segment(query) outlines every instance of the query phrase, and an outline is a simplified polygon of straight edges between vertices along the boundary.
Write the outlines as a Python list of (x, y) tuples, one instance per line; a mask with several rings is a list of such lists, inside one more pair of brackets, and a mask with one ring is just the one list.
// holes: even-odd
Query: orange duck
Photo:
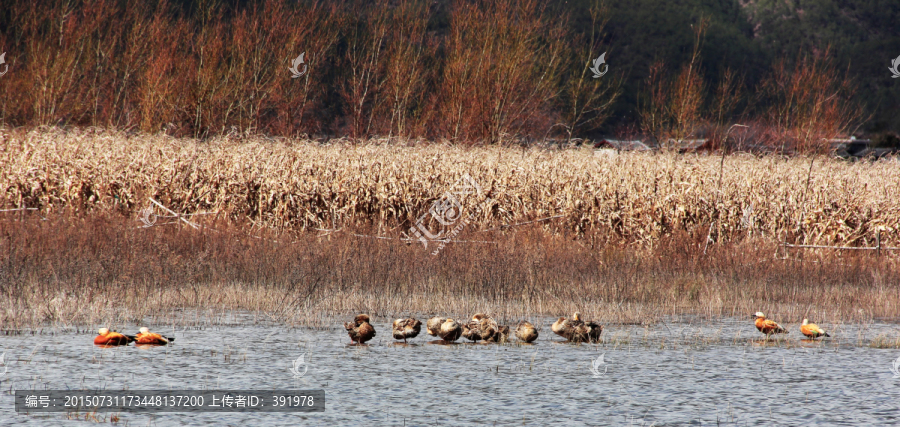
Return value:
[(136, 344), (157, 345), (167, 345), (169, 342), (174, 341), (174, 338), (165, 337), (159, 334), (151, 333), (147, 327), (141, 327), (139, 333), (135, 335)]
[(368, 315), (364, 314), (360, 314), (355, 317), (353, 322), (347, 322), (343, 325), (347, 331), (352, 341), (362, 344), (372, 339), (376, 334), (374, 327), (369, 322), (370, 319)]
[(763, 333), (768, 337), (774, 334), (783, 333), (788, 332), (782, 326), (775, 322), (771, 320), (766, 319), (765, 314), (761, 312), (757, 312), (753, 317), (755, 317), (755, 325), (758, 330)]
[(820, 337), (829, 337), (831, 336), (815, 324), (808, 323), (808, 319), (803, 319), (801, 327), (801, 333), (807, 337), (813, 339)]
[(95, 345), (111, 346), (126, 345), (130, 342), (134, 341), (136, 337), (126, 335), (113, 331), (111, 331), (107, 328), (100, 328), (98, 332), (99, 334), (94, 340)]

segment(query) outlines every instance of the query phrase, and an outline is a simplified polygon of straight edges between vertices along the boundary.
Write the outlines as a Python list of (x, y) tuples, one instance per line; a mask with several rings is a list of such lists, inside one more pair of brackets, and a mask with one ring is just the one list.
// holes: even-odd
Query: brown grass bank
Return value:
[[(743, 316), (761, 310), (783, 321), (798, 321), (806, 316), (821, 321), (866, 321), (875, 317), (900, 318), (900, 271), (897, 257), (808, 253), (803, 261), (776, 259), (776, 247), (762, 239), (711, 246), (705, 255), (700, 247), (706, 233), (684, 233), (662, 239), (652, 248), (611, 243), (592, 247), (564, 232), (550, 233), (539, 227), (480, 233), (479, 238), (495, 244), (450, 244), (437, 257), (417, 244), (357, 237), (343, 231), (324, 236), (311, 232), (278, 235), (267, 231), (251, 236), (221, 220), (200, 231), (179, 224), (139, 228), (140, 222), (117, 214), (53, 215), (44, 220), (34, 213), (0, 215), (0, 329), (8, 330), (50, 325), (116, 325), (131, 319), (158, 316), (165, 324), (180, 323), (180, 309), (197, 309), (201, 311), (250, 310), (265, 318), (291, 324), (320, 325), (331, 316), (363, 312), (382, 318), (411, 314), (468, 316), (477, 311), (486, 311), (505, 321), (542, 316), (556, 316), (578, 310), (605, 323), (658, 321), (665, 315), (691, 313), (709, 316)], [(459, 238), (471, 237), (477, 233), (467, 229)]]

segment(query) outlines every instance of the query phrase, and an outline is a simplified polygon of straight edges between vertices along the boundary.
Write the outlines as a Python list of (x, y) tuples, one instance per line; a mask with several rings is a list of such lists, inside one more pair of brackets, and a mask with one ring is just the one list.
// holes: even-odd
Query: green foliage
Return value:
[[(871, 131), (900, 130), (900, 86), (887, 70), (891, 60), (900, 54), (900, 33), (896, 24), (900, 21), (900, 2), (892, 0), (753, 0), (742, 2), (731, 0), (683, 0), (668, 2), (648, 0), (606, 0), (610, 13), (605, 43), (610, 70), (624, 75), (623, 94), (615, 108), (619, 123), (634, 121), (639, 94), (645, 89), (644, 81), (652, 64), (660, 60), (674, 73), (690, 59), (692, 44), (691, 26), (704, 16), (711, 22), (703, 42), (701, 64), (707, 87), (716, 87), (727, 68), (737, 71), (747, 88), (755, 87), (779, 58), (787, 58), (789, 67), (803, 53), (819, 53), (831, 48), (835, 65), (853, 78), (858, 88), (856, 99), (864, 105), (867, 115), (872, 115), (865, 128)], [(592, 0), (569, 0), (565, 9), (572, 12), (576, 33), (589, 31), (590, 20), (586, 11)]]
[(745, 10), (757, 29), (754, 41), (770, 57), (796, 58), (803, 52), (823, 52), (829, 45), (834, 53), (835, 63), (846, 70), (858, 86), (856, 99), (864, 105), (871, 117), (866, 129), (874, 132), (889, 129), (900, 130), (900, 86), (887, 70), (892, 59), (900, 55), (900, 32), (897, 25), (900, 20), (900, 2), (889, 0), (759, 0), (749, 2)]

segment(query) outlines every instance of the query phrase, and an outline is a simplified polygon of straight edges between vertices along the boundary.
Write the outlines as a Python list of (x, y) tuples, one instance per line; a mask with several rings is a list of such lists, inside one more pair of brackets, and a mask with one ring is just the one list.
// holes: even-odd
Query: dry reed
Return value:
[(236, 141), (226, 138), (204, 141), (86, 130), (68, 133), (54, 131), (4, 132), (0, 137), (0, 181), (6, 184), (0, 196), (0, 208), (38, 207), (43, 213), (113, 211), (136, 216), (152, 197), (180, 213), (215, 212), (239, 224), (285, 231), (373, 226), (378, 234), (397, 238), (464, 174), (470, 175), (493, 201), (489, 207), (475, 210), (477, 199), (462, 202), (473, 211), (472, 229), (484, 229), (559, 215), (563, 217), (544, 224), (555, 230), (568, 230), (594, 244), (597, 239), (652, 244), (661, 238), (683, 232), (709, 234), (712, 242), (736, 241), (749, 237), (763, 237), (771, 242), (873, 246), (878, 231), (883, 245), (900, 246), (896, 231), (900, 230), (900, 173), (894, 160), (854, 163), (825, 159), (812, 165), (806, 158), (621, 153), (613, 156), (596, 156), (589, 150), (550, 150), (495, 147), (472, 148), (423, 145), (412, 147), (381, 143), (321, 145), (313, 142), (252, 138)]
[[(35, 207), (41, 211), (0, 212), (0, 329), (15, 329), (51, 323), (66, 325), (114, 324), (183, 309), (248, 310), (278, 321), (318, 325), (333, 317), (364, 311), (378, 317), (420, 313), (464, 316), (484, 310), (503, 320), (570, 313), (578, 310), (601, 322), (646, 323), (679, 313), (740, 316), (760, 310), (782, 319), (812, 317), (821, 322), (898, 316), (898, 258), (865, 253), (808, 252), (797, 258), (780, 259), (779, 244), (784, 238), (807, 243), (870, 244), (875, 229), (880, 227), (882, 244), (896, 245), (898, 172), (894, 162), (818, 162), (806, 191), (808, 164), (804, 159), (726, 157), (719, 191), (720, 157), (668, 154), (626, 154), (598, 157), (589, 151), (361, 144), (322, 145), (304, 141), (214, 139), (204, 142), (160, 136), (128, 136), (110, 131), (4, 133), (0, 151), (0, 182), (5, 182), (0, 208)], [(398, 240), (413, 221), (466, 172), (495, 200), (457, 238), (494, 243), (450, 243), (437, 257), (417, 243)], [(182, 213), (210, 211), (220, 215), (193, 218), (204, 226), (197, 230), (180, 223), (143, 228), (137, 211), (146, 206), (149, 196)], [(511, 228), (497, 227), (558, 214), (564, 218)], [(389, 241), (353, 234), (391, 236)]]
[(223, 222), (213, 223), (217, 231), (174, 225), (139, 228), (140, 222), (115, 215), (94, 215), (84, 218), (62, 215), (43, 220), (28, 214), (0, 217), (0, 330), (14, 330), (44, 326), (116, 325), (151, 318), (165, 324), (191, 324), (235, 310), (252, 312), (261, 320), (313, 326), (330, 325), (334, 318), (365, 311), (380, 321), (406, 315), (447, 315), (465, 318), (476, 312), (488, 312), (504, 322), (527, 318), (540, 325), (542, 318), (580, 312), (603, 323), (652, 324), (674, 315), (697, 314), (709, 318), (746, 315), (760, 309), (783, 321), (812, 317), (821, 322), (868, 321), (877, 317), (895, 318), (900, 310), (897, 258), (865, 256), (842, 257), (818, 256), (801, 261), (772, 258), (773, 247), (761, 241), (717, 246), (704, 255), (695, 246), (702, 237), (678, 236), (649, 249), (610, 244), (593, 250), (565, 236), (554, 236), (537, 227), (525, 227), (514, 233), (491, 233), (495, 244), (450, 244), (437, 258), (419, 246), (349, 235), (302, 233), (289, 240), (270, 232), (253, 237)]

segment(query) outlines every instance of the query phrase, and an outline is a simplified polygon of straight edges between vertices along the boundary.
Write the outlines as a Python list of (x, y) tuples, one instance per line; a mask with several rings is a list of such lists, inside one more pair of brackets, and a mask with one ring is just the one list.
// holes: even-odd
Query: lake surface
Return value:
[[(324, 389), (327, 396), (325, 413), (288, 414), (197, 413), (119, 414), (119, 424), (167, 426), (194, 425), (449, 425), (622, 425), (645, 426), (682, 425), (900, 425), (900, 378), (893, 378), (892, 363), (900, 357), (900, 349), (870, 348), (870, 340), (881, 335), (896, 338), (900, 329), (897, 324), (833, 325), (833, 338), (818, 342), (802, 342), (798, 324), (784, 325), (792, 331), (767, 344), (748, 319), (697, 320), (685, 319), (649, 326), (606, 325), (602, 344), (563, 344), (548, 328), (553, 319), (546, 319), (536, 344), (475, 344), (435, 345), (425, 331), (407, 345), (394, 345), (386, 319), (374, 319), (378, 336), (367, 346), (352, 346), (337, 318), (332, 329), (288, 329), (237, 314), (220, 326), (174, 329), (175, 345), (149, 348), (124, 347), (103, 348), (92, 345), (93, 333), (58, 330), (35, 335), (0, 335), (0, 354), (6, 355), (0, 369), (0, 425), (97, 425), (96, 420), (68, 419), (65, 413), (25, 415), (14, 413), (13, 389)], [(298, 378), (292, 372), (293, 362), (304, 354), (305, 374)], [(97, 413), (98, 420), (107, 421), (111, 413)], [(158, 332), (172, 335), (173, 329), (158, 327)], [(132, 333), (139, 324), (120, 329)], [(592, 363), (602, 356), (595, 372)]]

